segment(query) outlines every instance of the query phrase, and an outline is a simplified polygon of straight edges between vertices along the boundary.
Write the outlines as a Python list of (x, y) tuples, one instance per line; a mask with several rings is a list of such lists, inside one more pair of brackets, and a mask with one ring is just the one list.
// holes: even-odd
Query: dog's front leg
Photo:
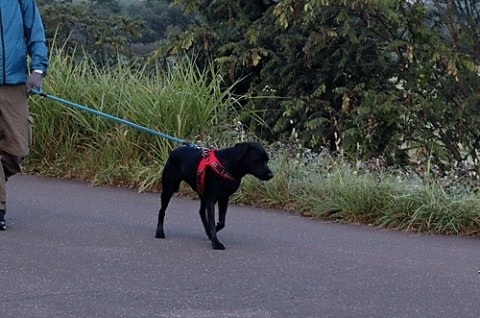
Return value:
[(224, 250), (225, 248), (223, 244), (218, 240), (216, 232), (215, 217), (215, 212), (214, 208), (215, 202), (212, 200), (206, 200), (207, 218), (207, 222), (208, 228), (210, 235), (209, 235), (212, 245), (213, 249), (218, 250)]
[(226, 220), (226, 216), (228, 205), (228, 197), (224, 198), (219, 199), (218, 204), (219, 216), (219, 220), (216, 226), (216, 232), (218, 232), (224, 228), (225, 226)]
[(155, 237), (158, 238), (165, 238), (165, 234), (164, 232), (163, 225), (165, 214), (165, 212), (162, 208), (159, 212), (158, 217), (156, 233)]

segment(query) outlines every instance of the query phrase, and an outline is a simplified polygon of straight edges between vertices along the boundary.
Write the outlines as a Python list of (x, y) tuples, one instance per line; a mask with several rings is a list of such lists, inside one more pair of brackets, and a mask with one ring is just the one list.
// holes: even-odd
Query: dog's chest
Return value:
[(231, 193), (235, 192), (239, 188), (237, 184), (235, 188), (236, 179), (229, 173), (225, 167), (216, 156), (216, 150), (212, 150), (204, 154), (199, 162), (196, 175), (197, 191), (200, 195), (204, 195), (207, 185), (207, 175), (209, 171), (225, 181), (226, 188), (224, 190)]

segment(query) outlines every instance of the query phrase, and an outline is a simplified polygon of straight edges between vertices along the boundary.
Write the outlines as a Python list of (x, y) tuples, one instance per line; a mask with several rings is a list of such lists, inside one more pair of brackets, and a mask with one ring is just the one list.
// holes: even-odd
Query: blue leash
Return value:
[(154, 130), (137, 124), (115, 116), (95, 110), (91, 108), (66, 100), (47, 94), (37, 90), (32, 90), (32, 93), (45, 97), (64, 104), (70, 106), (83, 110), (108, 119), (113, 120), (118, 122), (149, 133), (153, 135), (157, 136), (191, 147), (198, 148), (198, 146), (185, 140), (177, 138), (167, 134), (160, 132)]

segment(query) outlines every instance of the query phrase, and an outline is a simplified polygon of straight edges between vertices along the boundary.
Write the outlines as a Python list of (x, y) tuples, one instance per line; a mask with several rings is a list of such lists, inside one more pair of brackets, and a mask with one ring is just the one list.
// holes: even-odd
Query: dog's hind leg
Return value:
[(206, 233), (208, 238), (210, 239), (210, 233), (207, 221), (206, 208), (206, 206), (204, 198), (201, 198), (201, 204), (199, 212), (200, 217)]
[(159, 211), (158, 218), (156, 233), (155, 238), (165, 238), (164, 227), (163, 229), (165, 214), (166, 210), (173, 194), (178, 191), (181, 181), (182, 180), (175, 177), (165, 169), (162, 178), (161, 207)]
[(228, 204), (228, 198), (221, 198), (218, 202), (219, 216), (219, 220), (216, 226), (216, 232), (218, 232), (224, 228), (225, 226), (226, 219), (226, 215)]
[(174, 192), (169, 191), (169, 192), (164, 191), (163, 189), (161, 196), (161, 207), (159, 211), (158, 218), (156, 233), (155, 237), (158, 238), (165, 238), (165, 235), (163, 227), (166, 209), (167, 209), (170, 199)]

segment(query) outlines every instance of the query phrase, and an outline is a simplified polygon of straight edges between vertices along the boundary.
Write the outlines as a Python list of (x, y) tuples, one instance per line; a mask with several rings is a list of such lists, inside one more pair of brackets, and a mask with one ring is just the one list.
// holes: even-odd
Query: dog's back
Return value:
[[(193, 188), (195, 188), (196, 178), (196, 171), (202, 156), (202, 151), (203, 150), (186, 146), (182, 146), (173, 150), (170, 155), (165, 165), (162, 175), (162, 188), (168, 187), (170, 185), (175, 185), (183, 180), (189, 184)], [(176, 188), (175, 192), (179, 190)]]

